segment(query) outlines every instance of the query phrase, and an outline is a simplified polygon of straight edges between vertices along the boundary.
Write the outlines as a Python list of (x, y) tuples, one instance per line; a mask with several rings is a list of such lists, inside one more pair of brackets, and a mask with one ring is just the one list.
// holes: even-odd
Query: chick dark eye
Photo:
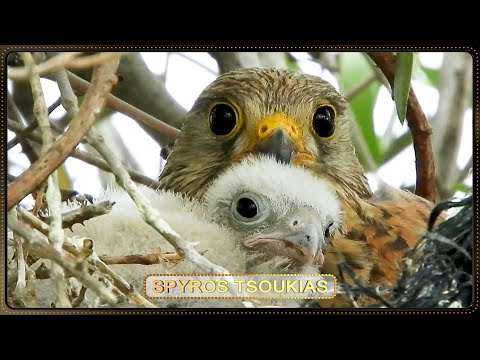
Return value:
[(253, 218), (257, 215), (258, 211), (257, 205), (256, 204), (252, 199), (244, 197), (245, 198), (240, 198), (237, 203), (236, 208), (237, 212), (243, 217), (248, 219), (252, 219)]
[(335, 112), (331, 106), (320, 106), (316, 111), (313, 117), (312, 122), (313, 128), (317, 135), (323, 138), (327, 138), (332, 136), (335, 130), (335, 121), (334, 123), (335, 116)]
[(334, 224), (333, 222), (329, 224), (326, 229), (324, 235), (325, 239), (329, 238), (331, 234), (330, 232), (331, 228)]
[(235, 130), (237, 122), (237, 118), (236, 114), (234, 110), (230, 105), (224, 104), (217, 104), (211, 109), (210, 113), (209, 122), (211, 131), (216, 135), (221, 136), (229, 135)]

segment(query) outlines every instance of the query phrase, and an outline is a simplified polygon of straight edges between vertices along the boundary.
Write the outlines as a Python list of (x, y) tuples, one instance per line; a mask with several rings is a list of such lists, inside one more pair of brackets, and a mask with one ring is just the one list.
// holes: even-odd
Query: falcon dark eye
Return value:
[(243, 197), (238, 200), (236, 206), (236, 210), (238, 214), (245, 218), (250, 219), (252, 219), (256, 217), (258, 213), (258, 209), (257, 205), (254, 200), (250, 199), (252, 198)]
[(313, 117), (312, 124), (313, 128), (317, 135), (323, 138), (328, 138), (332, 136), (335, 130), (335, 111), (331, 106), (325, 105), (319, 107), (316, 111)]
[(221, 103), (223, 104), (217, 104), (211, 109), (210, 114), (209, 120), (210, 130), (216, 135), (221, 136), (225, 136), (230, 134), (236, 129), (237, 121), (237, 115), (234, 109), (229, 105)]

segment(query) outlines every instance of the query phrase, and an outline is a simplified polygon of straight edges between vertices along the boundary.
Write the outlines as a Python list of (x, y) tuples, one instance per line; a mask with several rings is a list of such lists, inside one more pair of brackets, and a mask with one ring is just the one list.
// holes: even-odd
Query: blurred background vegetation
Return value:
[[(406, 124), (402, 124), (398, 118), (387, 81), (379, 70), (364, 53), (358, 52), (176, 52), (151, 52), (147, 53), (128, 53), (124, 55), (118, 72), (121, 80), (112, 93), (117, 97), (167, 123), (180, 129), (185, 115), (202, 89), (220, 74), (241, 67), (278, 67), (298, 70), (320, 76), (334, 85), (349, 100), (354, 116), (352, 135), (358, 156), (368, 174), (374, 189), (376, 181), (382, 180), (393, 186), (414, 190), (415, 178), (415, 161), (410, 133)], [(472, 132), (473, 124), (472, 101), (472, 59), (469, 54), (456, 52), (438, 53), (413, 53), (412, 86), (433, 130), (433, 146), (436, 169), (437, 201), (471, 192), (472, 180)], [(105, 109), (99, 122), (102, 134), (128, 166), (152, 178), (158, 178), (164, 162), (160, 154), (162, 148), (169, 148), (172, 144), (162, 135), (142, 128), (131, 119), (110, 109)], [(70, 157), (59, 170), (60, 187), (96, 196), (105, 186), (114, 181), (112, 175)], [(8, 115), (14, 114), (26, 126), (33, 121), (33, 104), (29, 82), (9, 82)], [(25, 139), (15, 145), (15, 134), (9, 131), (8, 173), (11, 179), (23, 172), (38, 155), (38, 145)], [(60, 104), (58, 87), (53, 80), (41, 79), (52, 121), (61, 132), (68, 124), (66, 113)], [(7, 60), (10, 66), (18, 65), (15, 53), (11, 53)], [(73, 71), (85, 79), (90, 80), (90, 71)], [(91, 153), (96, 152), (82, 143), (78, 148)], [(42, 55), (48, 57), (54, 53)]]

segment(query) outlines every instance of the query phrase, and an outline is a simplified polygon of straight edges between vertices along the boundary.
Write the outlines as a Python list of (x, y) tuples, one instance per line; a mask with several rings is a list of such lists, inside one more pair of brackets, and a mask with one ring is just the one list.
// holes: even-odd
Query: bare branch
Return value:
[[(70, 155), (75, 158), (76, 158), (101, 169), (108, 172), (111, 172), (111, 170), (107, 163), (102, 159), (86, 152), (76, 149)], [(148, 186), (159, 188), (161, 183), (148, 177), (136, 171), (131, 169), (126, 169), (134, 181)], [(17, 132), (21, 132), (23, 128), (9, 119), (7, 119), (7, 127), (11, 130)], [(40, 135), (33, 133), (26, 133), (24, 136), (35, 141), (41, 143)]]
[(103, 285), (86, 272), (77, 268), (76, 264), (72, 259), (67, 257), (62, 253), (53, 248), (53, 246), (49, 244), (46, 238), (41, 234), (26, 226), (18, 220), (15, 209), (8, 211), (7, 220), (8, 227), (14, 232), (21, 236), (27, 241), (29, 249), (34, 252), (37, 256), (51, 260), (62, 267), (65, 271), (78, 279), (83, 284), (90, 289), (103, 300), (112, 305), (116, 304), (116, 297), (112, 292), (107, 290)]
[(283, 52), (208, 52), (217, 62), (220, 72), (221, 73), (225, 73), (236, 69), (250, 67), (266, 67), (287, 68), (287, 64), (286, 62), (287, 58)]
[(69, 156), (88, 131), (95, 121), (96, 117), (100, 112), (105, 102), (106, 97), (116, 80), (114, 74), (118, 66), (119, 60), (119, 54), (117, 57), (95, 69), (93, 75), (92, 88), (87, 93), (78, 113), (71, 122), (68, 129), (53, 145), (48, 152), (44, 154), (12, 183), (8, 185), (7, 198), (7, 210), (10, 209), (36, 188)]
[(465, 166), (459, 171), (458, 176), (455, 182), (453, 183), (462, 183), (470, 174), (472, 170), (473, 166), (473, 155), (471, 155)]
[[(73, 239), (65, 236), (63, 248), (76, 257), (76, 263), (88, 260), (94, 268), (96, 268), (101, 272), (110, 276), (114, 282), (114, 284), (129, 300), (138, 305), (144, 307), (156, 307), (152, 303), (147, 300), (136, 291), (134, 287), (127, 282), (105, 264), (96, 254), (93, 249), (94, 243), (91, 239)], [(37, 230), (44, 234), (48, 232), (49, 227), (42, 221), (35, 217), (26, 210), (19, 208), (19, 212), (25, 221)], [(85, 284), (86, 287), (91, 288), (88, 284)], [(88, 249), (88, 253), (84, 252)], [(82, 257), (82, 252), (84, 253)]]
[[(20, 142), (22, 150), (30, 162), (30, 163), (34, 163), (38, 159), (38, 155), (36, 150), (26, 141), (21, 137), (16, 136), (16, 137), (7, 143), (7, 149), (10, 149)], [(16, 121), (19, 124), (25, 124), (26, 122), (19, 109), (18, 108), (12, 95), (8, 90), (7, 93), (7, 104), (8, 114), (12, 115), (12, 119)], [(35, 119), (26, 127), (34, 129), (38, 125)]]
[(104, 158), (111, 167), (116, 179), (120, 186), (126, 190), (138, 208), (145, 222), (151, 226), (169, 242), (181, 256), (190, 261), (204, 271), (208, 273), (228, 274), (227, 270), (210, 262), (196, 251), (193, 244), (184, 240), (171, 228), (169, 224), (162, 220), (159, 213), (150, 203), (143, 193), (139, 191), (135, 184), (130, 178), (127, 172), (119, 160), (93, 128), (87, 138), (90, 145), (96, 149)]
[[(471, 82), (471, 58), (468, 53), (454, 52), (445, 54), (441, 72), (439, 91), (439, 104), (432, 123), (435, 135), (433, 141), (435, 158), (437, 166), (437, 171), (436, 176), (444, 189), (449, 189), (457, 179), (460, 171), (456, 165), (464, 121), (463, 120), (467, 103), (466, 99), (466, 95)], [(441, 197), (447, 197), (451, 196), (451, 192), (448, 192)]]
[[(82, 206), (79, 208), (62, 214), (62, 228), (71, 228), (75, 224), (79, 223), (83, 224), (83, 222), (90, 219), (101, 215), (108, 214), (111, 210), (115, 202), (107, 201), (103, 201), (92, 205)], [(49, 225), (51, 221), (51, 217), (48, 217), (42, 220)]]
[(209, 52), (210, 55), (216, 60), (221, 74), (237, 69), (241, 68), (252, 67), (260, 67), (261, 65), (259, 57), (257, 52)]
[(199, 61), (195, 59), (190, 57), (184, 53), (180, 52), (177, 52), (173, 55), (179, 56), (193, 63), (198, 66), (207, 71), (213, 75), (218, 76), (218, 73)]
[(376, 75), (372, 75), (372, 76), (366, 79), (359, 84), (354, 88), (347, 94), (345, 96), (346, 101), (350, 101), (363, 91), (371, 84), (376, 80), (377, 80), (377, 76)]
[(18, 298), (22, 298), (25, 294), (26, 286), (26, 266), (22, 242), (23, 242), (22, 237), (14, 235), (15, 243), (16, 247), (17, 269), (18, 273), (17, 278), (17, 283), (15, 287), (14, 293)]
[[(100, 256), (100, 259), (108, 265), (119, 264), (134, 264), (149, 265), (167, 263), (177, 263), (183, 260), (183, 259), (178, 253), (174, 252), (161, 252), (161, 253), (138, 255), (110, 256)], [(202, 255), (207, 251), (198, 252)]]
[[(166, 145), (175, 141), (178, 136), (180, 131), (176, 128), (146, 113), (118, 98), (110, 94), (107, 97), (107, 106), (129, 117), (152, 130), (156, 134), (155, 139), (162, 145)], [(71, 73), (67, 72), (70, 83), (74, 90), (84, 93), (88, 91), (91, 85), (86, 81)]]
[(320, 65), (324, 68), (331, 72), (333, 75), (337, 77), (340, 70), (339, 54), (331, 52), (309, 52), (310, 56), (312, 56), (312, 60)]
[(406, 133), (402, 135), (394, 140), (393, 141), (385, 152), (384, 159), (384, 163), (388, 162), (389, 161), (410, 145), (412, 142), (412, 137), (410, 132), (406, 132)]
[[(26, 68), (31, 75), (30, 80), (34, 102), (33, 114), (37, 120), (42, 137), (42, 153), (45, 154), (50, 148), (53, 142), (53, 136), (48, 117), (48, 112), (44, 97), (39, 75), (34, 72), (35, 64), (32, 54), (28, 52), (20, 53)], [(46, 200), (51, 218), (51, 226), (48, 234), (48, 238), (54, 249), (60, 252), (63, 245), (62, 214), (60, 209), (61, 205), (61, 197), (57, 177), (57, 172), (54, 170), (47, 180)], [(56, 306), (63, 308), (72, 307), (68, 297), (65, 286), (63, 269), (57, 264), (52, 264), (51, 273), (56, 295)]]
[[(123, 58), (119, 67), (119, 73), (122, 77), (122, 81), (118, 85), (114, 91), (113, 94), (131, 105), (140, 109), (156, 118), (161, 119), (166, 123), (175, 128), (179, 129), (182, 125), (185, 117), (186, 111), (174, 98), (166, 89), (166, 85), (161, 76), (157, 76), (151, 72), (142, 57), (141, 53), (130, 53)], [(155, 132), (151, 135), (155, 138)]]
[[(105, 52), (79, 58), (77, 58), (83, 54), (80, 52), (68, 52), (64, 53), (61, 53), (40, 64), (39, 64), (32, 68), (26, 65), (27, 66), (21, 68), (15, 67), (8, 67), (7, 74), (10, 79), (16, 81), (28, 80), (31, 75), (43, 76), (65, 68), (70, 69), (76, 69), (87, 68), (100, 65), (118, 57), (119, 53), (112, 52), (114, 53)], [(24, 53), (20, 53), (22, 56)]]
[[(407, 108), (407, 122), (413, 138), (413, 142), (416, 160), (416, 172), (417, 176), (416, 183), (416, 194), (429, 200), (435, 202), (436, 191), (435, 180), (435, 169), (431, 139), (432, 130), (418, 101), (413, 90), (411, 88)], [(395, 69), (395, 59), (393, 54), (389, 52), (367, 52), (369, 56), (377, 65), (386, 77), (393, 88)]]
[(350, 123), (350, 130), (353, 143), (358, 156), (362, 161), (367, 171), (376, 171), (378, 167), (373, 157), (366, 141), (363, 135), (357, 120), (353, 118), (355, 117), (352, 111), (351, 114), (352, 120)]

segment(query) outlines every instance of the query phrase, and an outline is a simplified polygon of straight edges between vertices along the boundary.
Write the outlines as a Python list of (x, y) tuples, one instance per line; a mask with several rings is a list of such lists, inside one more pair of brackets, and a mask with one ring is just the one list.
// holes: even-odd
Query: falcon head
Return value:
[(320, 180), (302, 168), (279, 163), (271, 156), (251, 156), (232, 166), (218, 177), (205, 193), (206, 216), (215, 222), (228, 228), (236, 234), (235, 238), (240, 239), (241, 245), (251, 253), (249, 269), (255, 264), (264, 263), (273, 259), (286, 259), (289, 264), (303, 265), (310, 264), (319, 268), (324, 262), (323, 250), (336, 230), (340, 227), (342, 218), (340, 204), (335, 195), (335, 191), (324, 181)]
[(182, 129), (160, 178), (164, 189), (169, 189), (198, 198), (202, 197), (208, 185), (223, 170), (253, 153), (270, 154), (282, 163), (300, 165), (338, 185), (341, 192), (362, 197), (369, 197), (371, 193), (350, 139), (349, 130), (349, 111), (347, 103), (332, 85), (318, 77), (286, 70), (276, 69), (246, 68), (234, 71), (220, 76), (202, 92), (187, 115)]

